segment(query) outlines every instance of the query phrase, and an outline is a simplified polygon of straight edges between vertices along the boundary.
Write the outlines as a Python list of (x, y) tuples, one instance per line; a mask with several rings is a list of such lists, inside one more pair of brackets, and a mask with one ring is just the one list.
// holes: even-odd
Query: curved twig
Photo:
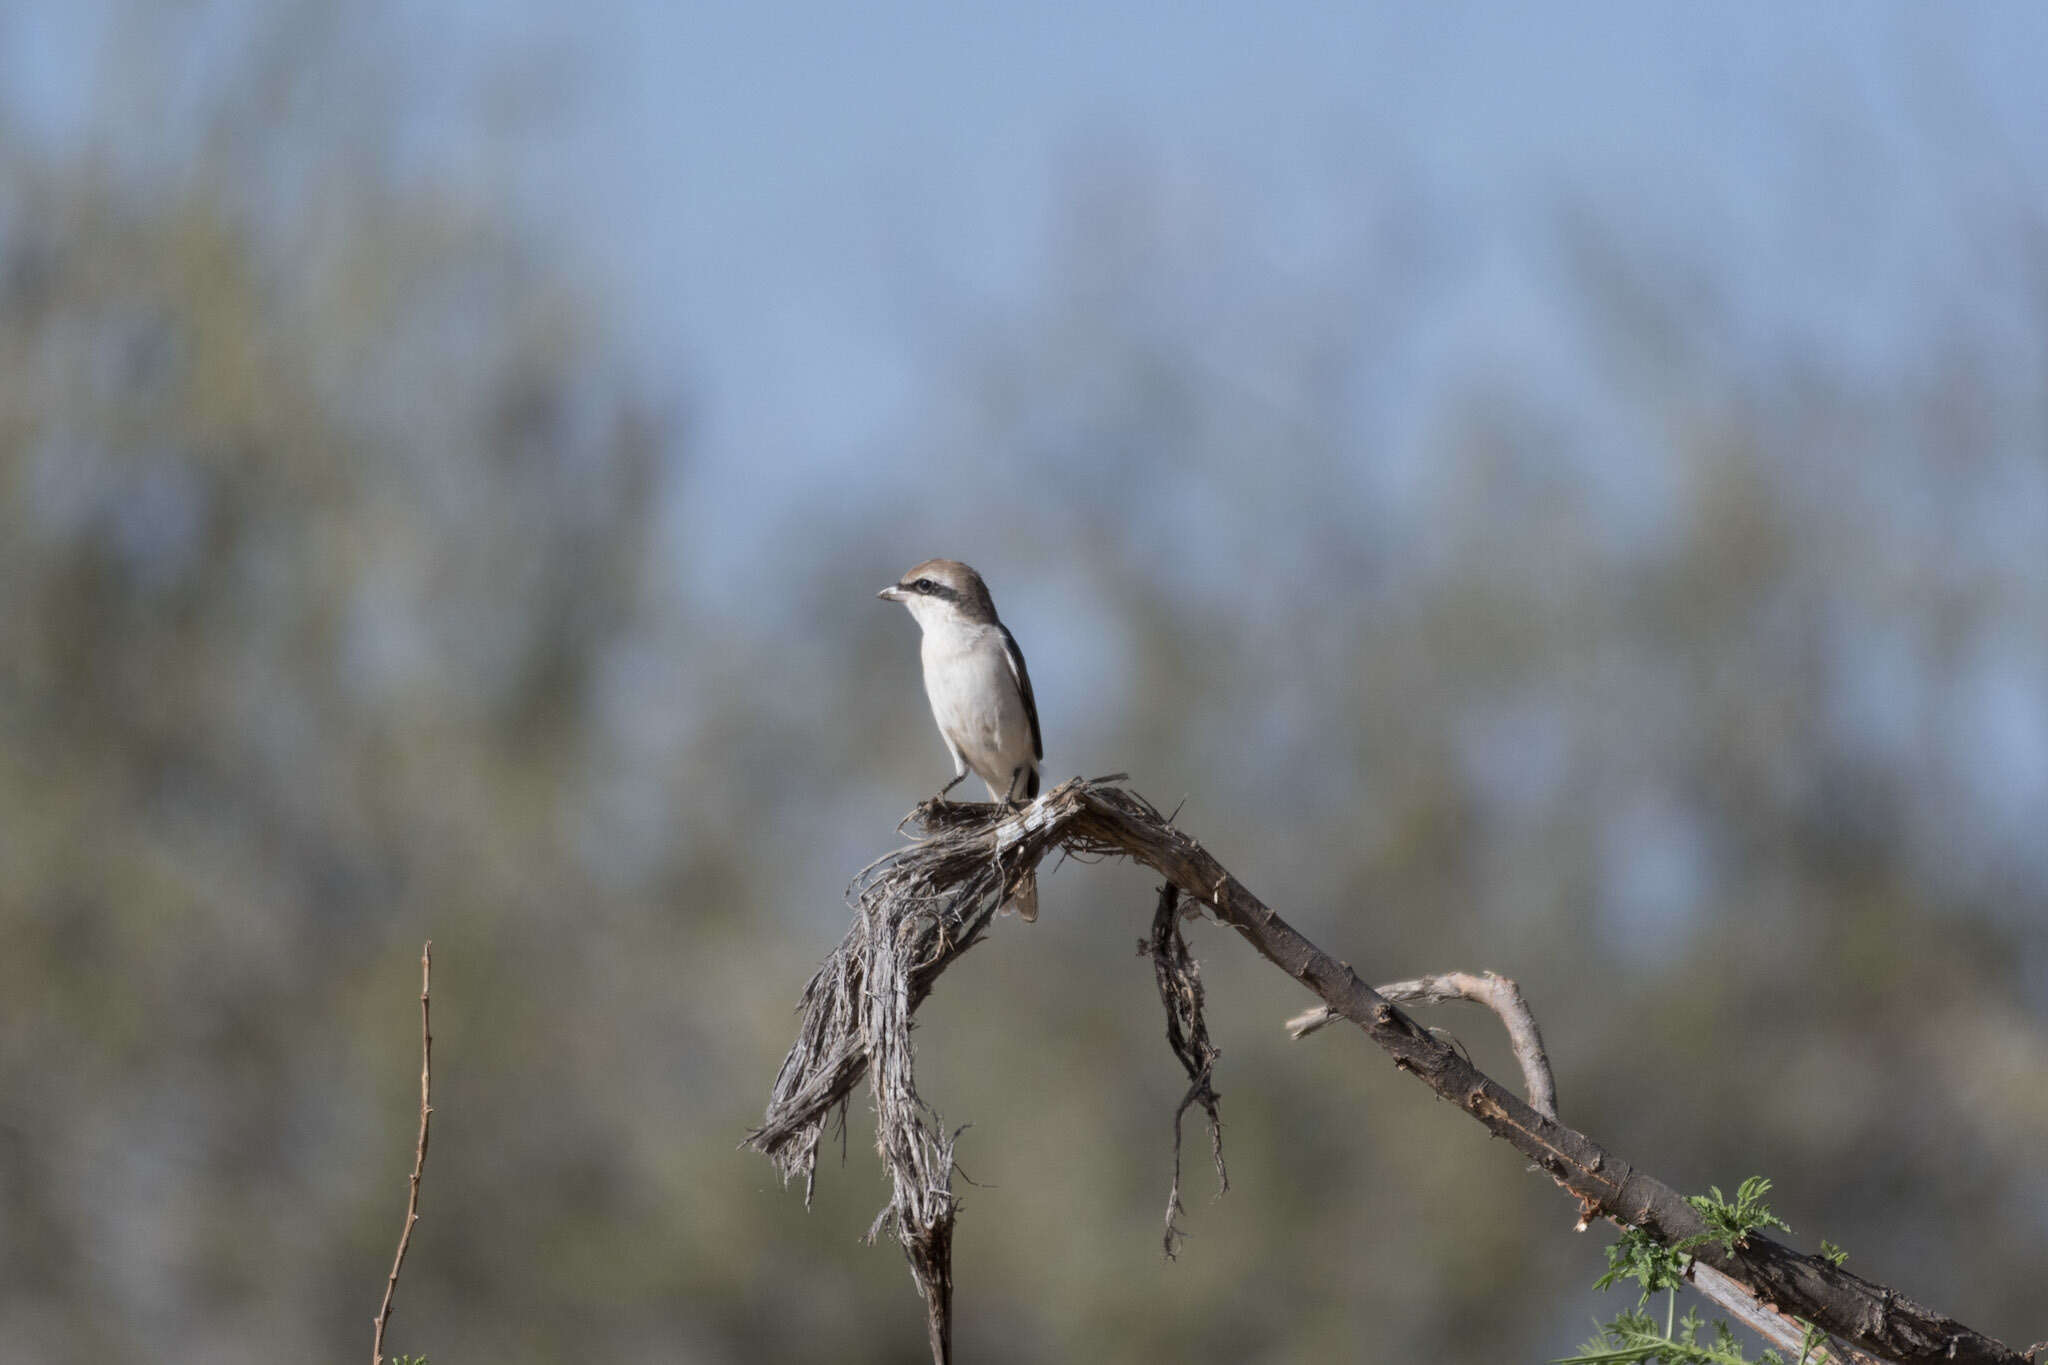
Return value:
[[(1375, 987), (1379, 996), (1396, 1003), (1437, 1004), (1460, 1000), (1483, 1004), (1500, 1018), (1523, 1076), (1529, 1105), (1547, 1118), (1557, 1119), (1554, 1077), (1537, 1025), (1515, 981), (1489, 971), (1477, 974), (1453, 971)], [(1285, 1021), (1292, 1037), (1300, 1040), (1339, 1016), (1327, 1006), (1318, 1006)]]

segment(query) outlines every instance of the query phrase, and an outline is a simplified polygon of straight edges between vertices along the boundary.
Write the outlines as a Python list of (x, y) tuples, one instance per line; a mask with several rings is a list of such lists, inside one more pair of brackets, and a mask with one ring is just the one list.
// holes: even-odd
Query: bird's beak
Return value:
[(899, 587), (892, 585), (879, 591), (876, 595), (881, 600), (896, 602), (901, 602), (907, 600), (907, 594)]

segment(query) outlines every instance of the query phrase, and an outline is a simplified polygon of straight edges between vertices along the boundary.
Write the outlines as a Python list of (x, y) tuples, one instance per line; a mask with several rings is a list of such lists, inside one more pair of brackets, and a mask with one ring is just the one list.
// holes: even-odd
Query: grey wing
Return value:
[(1034, 759), (1043, 759), (1043, 750), (1039, 719), (1032, 687), (1022, 652), (1008, 628), (998, 623), (997, 627), (1002, 635), (1008, 664), (1019, 689), (1030, 726)]

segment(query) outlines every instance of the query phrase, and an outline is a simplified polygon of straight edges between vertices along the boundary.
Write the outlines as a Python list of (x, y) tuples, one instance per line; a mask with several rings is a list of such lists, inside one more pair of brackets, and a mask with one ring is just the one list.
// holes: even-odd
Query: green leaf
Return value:
[(1639, 1310), (1655, 1292), (1680, 1287), (1692, 1258), (1682, 1251), (1663, 1246), (1640, 1229), (1630, 1228), (1622, 1231), (1618, 1240), (1605, 1249), (1610, 1269), (1594, 1283), (1596, 1289), (1606, 1289), (1623, 1279), (1634, 1280), (1642, 1286), (1638, 1306)]
[(1708, 1225), (1710, 1231), (1679, 1243), (1680, 1247), (1687, 1250), (1710, 1241), (1720, 1241), (1724, 1254), (1731, 1255), (1746, 1244), (1749, 1234), (1771, 1228), (1790, 1233), (1791, 1227), (1773, 1214), (1764, 1198), (1773, 1185), (1767, 1177), (1753, 1176), (1742, 1182), (1733, 1201), (1728, 1200), (1717, 1186), (1710, 1187), (1709, 1194), (1688, 1196), (1687, 1200)]

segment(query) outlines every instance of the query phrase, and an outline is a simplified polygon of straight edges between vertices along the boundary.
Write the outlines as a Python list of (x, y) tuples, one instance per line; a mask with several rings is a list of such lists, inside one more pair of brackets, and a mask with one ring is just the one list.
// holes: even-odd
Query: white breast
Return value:
[(1000, 631), (987, 625), (925, 630), (921, 652), (925, 686), (938, 728), (949, 744), (990, 789), (992, 800), (1010, 795), (1013, 773), (1033, 766), (1030, 725)]

